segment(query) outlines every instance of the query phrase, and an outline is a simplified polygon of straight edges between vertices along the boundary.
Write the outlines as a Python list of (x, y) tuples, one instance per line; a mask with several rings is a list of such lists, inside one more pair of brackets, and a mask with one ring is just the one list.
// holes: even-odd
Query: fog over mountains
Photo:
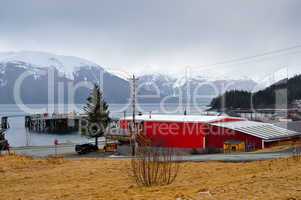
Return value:
[[(23, 51), (21, 52), (10, 52), (0, 53), (0, 103), (5, 104), (15, 104), (18, 99), (14, 94), (19, 88), (21, 101), (26, 104), (41, 104), (50, 103), (48, 96), (53, 96), (52, 103), (84, 103), (89, 93), (89, 86), (94, 83), (99, 83), (103, 89), (105, 99), (110, 103), (128, 103), (130, 94), (130, 84), (128, 79), (119, 76), (107, 70), (103, 67), (93, 62), (78, 57), (57, 55), (49, 53)], [(176, 78), (161, 74), (147, 74), (139, 77), (138, 96), (142, 96), (138, 100), (142, 103), (157, 103), (163, 99), (167, 102), (177, 102), (181, 99), (188, 100), (187, 96), (208, 95), (216, 96), (224, 91), (233, 89), (250, 91), (256, 86), (255, 82), (249, 79), (211, 79), (206, 76), (195, 76), (187, 78), (183, 77)], [(205, 97), (209, 100), (213, 97)]]

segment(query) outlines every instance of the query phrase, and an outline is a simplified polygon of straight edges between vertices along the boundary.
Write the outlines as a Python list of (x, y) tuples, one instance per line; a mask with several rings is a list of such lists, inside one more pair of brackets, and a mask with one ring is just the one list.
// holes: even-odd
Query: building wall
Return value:
[(261, 149), (262, 147), (262, 141), (261, 139), (254, 136), (231, 130), (231, 129), (222, 128), (214, 126), (210, 126), (209, 131), (208, 133), (207, 131), (205, 142), (206, 140), (206, 148), (218, 148), (222, 149), (225, 141), (229, 140), (233, 140), (244, 141), (246, 145), (246, 150), (251, 148), (256, 149)]
[(127, 120), (123, 120), (123, 119), (119, 121), (119, 127), (122, 129), (128, 129), (128, 121)]
[(195, 123), (173, 122), (152, 122), (146, 121), (148, 122), (144, 122), (144, 132), (152, 142), (153, 145), (158, 146), (170, 147), (181, 148), (203, 148), (204, 143), (204, 135), (206, 131), (204, 129), (207, 127), (201, 123)]
[[(144, 121), (143, 124), (144, 129), (143, 131), (152, 142), (153, 145), (168, 147), (183, 148), (196, 148), (200, 149), (204, 147), (207, 148), (223, 149), (224, 142), (227, 140), (237, 140), (245, 142), (246, 146), (250, 145), (256, 149), (261, 149), (262, 146), (261, 139), (256, 137), (231, 130), (220, 128), (215, 126), (211, 126), (205, 123), (196, 123), (174, 122), (168, 122)], [(242, 119), (234, 118), (227, 118), (222, 120), (216, 121), (217, 122), (225, 122), (242, 121)], [(120, 123), (120, 127), (124, 129), (128, 129), (129, 125), (129, 121), (121, 120)]]

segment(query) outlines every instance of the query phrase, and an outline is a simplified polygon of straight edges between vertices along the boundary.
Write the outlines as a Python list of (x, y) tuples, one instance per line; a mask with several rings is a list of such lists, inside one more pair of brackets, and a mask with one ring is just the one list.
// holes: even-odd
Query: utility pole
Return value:
[(132, 114), (132, 118), (134, 126), (135, 126), (135, 122), (136, 106), (136, 91), (137, 83), (138, 79), (134, 77), (136, 76), (134, 74), (131, 80), (132, 80), (132, 109), (133, 113)]
[(137, 93), (136, 89), (137, 87), (137, 83), (138, 79), (137, 79), (134, 74), (133, 76), (130, 80), (132, 83), (131, 91), (132, 101), (132, 138), (133, 142), (131, 146), (132, 146), (132, 156), (135, 156), (136, 144), (136, 136), (137, 132), (136, 127), (136, 122), (135, 118), (136, 112), (136, 99)]
[(191, 94), (190, 81), (190, 67), (187, 66), (185, 69), (185, 73), (186, 89), (186, 100), (185, 104), (184, 115), (187, 115), (187, 113), (190, 113)]

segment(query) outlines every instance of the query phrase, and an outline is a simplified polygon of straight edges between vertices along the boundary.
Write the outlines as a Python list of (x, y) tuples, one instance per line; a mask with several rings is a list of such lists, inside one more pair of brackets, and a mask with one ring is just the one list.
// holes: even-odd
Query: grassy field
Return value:
[(214, 162), (192, 163), (181, 163), (181, 171), (176, 181), (172, 185), (161, 187), (157, 186), (147, 188), (136, 186), (135, 182), (128, 176), (129, 161), (121, 160), (84, 159), (80, 160), (66, 160), (58, 158), (44, 159), (39, 160), (26, 157), (16, 156), (2, 156), (0, 159), (0, 200), (7, 200), (13, 199), (18, 200), (24, 200), (37, 199), (44, 200), (65, 199), (69, 200), (104, 199), (116, 199), (120, 200), (135, 199), (173, 199), (171, 200), (201, 199), (301, 199), (301, 161), (297, 161), (291, 158), (268, 161), (262, 161), (247, 163), (226, 163)]

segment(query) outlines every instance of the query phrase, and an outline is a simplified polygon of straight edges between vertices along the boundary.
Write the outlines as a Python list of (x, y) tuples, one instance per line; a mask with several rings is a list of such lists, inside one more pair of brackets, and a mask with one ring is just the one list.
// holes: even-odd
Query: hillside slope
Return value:
[(253, 93), (246, 91), (234, 90), (226, 92), (222, 95), (217, 97), (212, 100), (210, 105), (212, 109), (215, 109), (219, 110), (224, 108), (229, 109), (245, 108), (246, 109), (251, 108), (252, 104), (256, 108), (272, 108), (285, 106), (286, 102), (289, 106), (296, 100), (301, 99), (301, 75), (296, 75), (294, 77), (280, 81), (266, 88), (257, 92)]

